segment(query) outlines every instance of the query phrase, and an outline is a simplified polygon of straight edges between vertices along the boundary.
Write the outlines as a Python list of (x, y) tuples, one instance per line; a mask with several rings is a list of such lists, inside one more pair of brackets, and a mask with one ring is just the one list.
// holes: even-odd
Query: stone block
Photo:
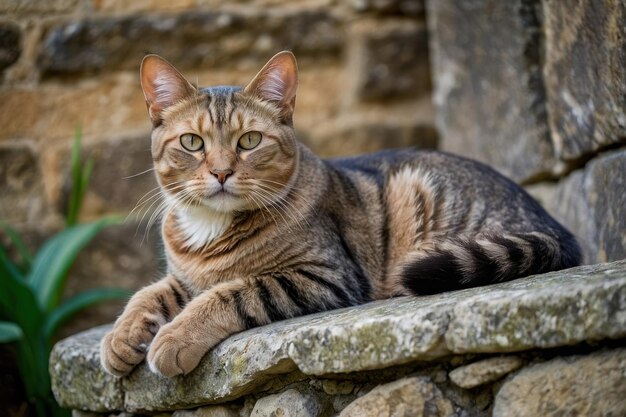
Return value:
[(479, 160), (493, 166), (501, 172), (517, 181), (522, 182), (548, 174), (559, 168), (553, 164), (553, 154), (548, 129), (540, 54), (541, 30), (538, 7), (539, 2), (535, 0), (490, 1), (486, 0), (428, 0), (427, 5), (435, 104), (438, 109), (437, 120), (442, 149)]
[(371, 12), (383, 15), (418, 16), (424, 13), (424, 0), (349, 0), (350, 5), (356, 12)]
[(421, 95), (429, 95), (431, 90), (427, 31), (425, 25), (413, 22), (388, 22), (382, 25), (380, 21), (373, 21), (360, 24), (352, 33), (351, 42), (350, 61), (347, 69), (352, 75), (356, 99), (365, 101), (382, 100), (397, 97), (417, 97)]
[(392, 148), (415, 147), (422, 149), (437, 149), (437, 133), (434, 126), (417, 122), (390, 122), (360, 121), (345, 123), (331, 123), (318, 129), (306, 140), (315, 152), (325, 157), (349, 156)]
[(357, 399), (349, 405), (340, 413), (339, 417), (447, 417), (453, 414), (454, 408), (451, 402), (443, 396), (440, 390), (426, 378), (418, 378), (414, 377), (404, 379), (378, 386), (368, 393)]
[(626, 258), (626, 150), (604, 155), (591, 163), (586, 169), (588, 173), (585, 179), (586, 198), (592, 208), (593, 222), (596, 226), (596, 241), (599, 248), (595, 259), (599, 262), (604, 262)]
[(622, 0), (579, 1), (575, 0), (548, 0), (542, 2), (545, 19), (545, 64), (544, 69), (549, 119), (556, 155), (561, 159), (574, 160), (599, 149), (626, 140), (626, 3)]
[(31, 143), (24, 143), (23, 141), (14, 145), (0, 147), (0, 194), (2, 198), (0, 205), (0, 219), (18, 228), (28, 223), (44, 226), (47, 221), (43, 218), (51, 211), (44, 191), (44, 187), (38, 158)]
[[(130, 2), (123, 0), (89, 0), (91, 7), (98, 11), (105, 12), (127, 13), (142, 12), (169, 11), (175, 11), (189, 9), (195, 7), (199, 3), (203, 5), (202, 1), (194, 0), (137, 0)], [(218, 3), (214, 2), (213, 7)]]
[(485, 359), (457, 368), (450, 372), (449, 376), (453, 383), (462, 388), (469, 389), (498, 380), (509, 373), (519, 368), (524, 364), (520, 357), (512, 356), (504, 356)]
[[(303, 378), (303, 374), (323, 376), (380, 369), (410, 363), (438, 360), (454, 353), (482, 353), (547, 348), (626, 337), (626, 260), (613, 263), (587, 266), (536, 276), (500, 284), (424, 297), (404, 297), (282, 321), (233, 335), (208, 352), (197, 368), (186, 376), (168, 379), (152, 373), (144, 363), (122, 380), (109, 378), (98, 365), (99, 342), (110, 326), (97, 328), (57, 343), (52, 356), (51, 375), (53, 388), (62, 406), (97, 411), (106, 409), (108, 403), (123, 397), (125, 410), (133, 412), (162, 411), (230, 401), (258, 390), (279, 389)], [(88, 379), (107, 381), (105, 385), (90, 385)], [(446, 381), (444, 373), (437, 381)]]
[(2, 22), (0, 25), (0, 71), (2, 71), (17, 61), (21, 53), (21, 39), (22, 37), (20, 28), (15, 24), (8, 22)]
[(0, 2), (0, 12), (14, 14), (24, 14), (47, 13), (57, 13), (70, 12), (74, 9), (78, 2), (78, 0), (4, 0)]
[(310, 417), (319, 417), (323, 415), (330, 405), (326, 399), (322, 397), (314, 391), (300, 388), (301, 389), (289, 389), (281, 393), (267, 396), (262, 398), (257, 401), (253, 409), (250, 417), (276, 417), (287, 416)]
[(108, 138), (121, 134), (127, 135), (138, 131), (149, 132), (150, 124), (147, 118), (144, 98), (139, 84), (137, 72), (98, 77), (94, 79), (76, 81), (69, 84), (46, 83), (39, 86), (18, 86), (0, 90), (0, 141), (18, 138), (28, 138), (45, 143), (41, 153), (51, 151), (60, 143), (70, 143), (77, 127), (81, 125), (85, 144), (94, 138)]
[(525, 368), (506, 382), (497, 393), (493, 411), (493, 417), (532, 417), (541, 416), (546, 417), (569, 416), (626, 416), (626, 349), (617, 349), (603, 352), (597, 352), (584, 356), (562, 357)]
[(552, 215), (576, 235), (582, 247), (585, 262), (589, 263), (613, 261), (626, 258), (626, 192), (626, 178), (623, 174), (626, 170), (626, 151), (616, 151), (604, 154), (590, 162), (583, 170), (575, 172), (555, 185), (533, 186), (528, 189)]
[[(498, 352), (516, 352), (537, 348), (549, 348), (572, 345), (585, 341), (593, 341), (608, 338), (620, 339), (626, 334), (626, 274), (622, 267), (626, 265), (626, 260), (613, 263), (592, 265), (539, 275), (532, 278), (513, 281), (503, 291), (484, 291), (469, 298), (456, 303), (453, 313), (453, 319), (448, 326), (445, 334), (446, 346), (456, 353)], [(537, 286), (531, 289), (527, 286), (532, 283)]]
[(216, 66), (230, 64), (239, 59), (267, 59), (278, 50), (291, 49), (297, 56), (334, 56), (340, 52), (342, 44), (342, 34), (339, 21), (332, 15), (324, 11), (273, 11), (255, 13), (210, 11), (197, 11), (166, 15), (140, 15), (105, 17), (62, 23), (50, 28), (43, 42), (37, 63), (44, 74), (67, 74), (136, 67), (146, 53), (156, 53), (166, 57), (180, 68)]
[(173, 413), (171, 417), (240, 417), (240, 415), (236, 408), (228, 406), (220, 405), (216, 405), (214, 406), (210, 406), (200, 407), (196, 409), (192, 410), (180, 410)]
[(121, 380), (100, 370), (100, 344), (93, 344), (92, 333), (86, 332), (73, 337), (73, 349), (63, 350), (56, 350), (51, 353), (49, 369), (51, 374), (64, 376), (54, 380), (55, 391), (54, 396), (58, 403), (62, 404), (73, 403), (72, 398), (80, 396), (83, 404), (71, 408), (97, 412), (116, 411), (124, 409), (124, 397), (121, 388)]

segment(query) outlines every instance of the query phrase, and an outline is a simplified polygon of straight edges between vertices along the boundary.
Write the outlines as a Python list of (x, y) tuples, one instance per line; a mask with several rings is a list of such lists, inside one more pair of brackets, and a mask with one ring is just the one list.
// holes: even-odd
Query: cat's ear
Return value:
[(184, 99), (196, 93), (196, 88), (183, 77), (169, 62), (157, 55), (147, 55), (143, 60), (141, 65), (140, 74), (141, 84), (146, 101), (150, 118), (154, 126), (160, 125), (162, 119), (161, 115), (163, 110), (179, 101)]
[(292, 117), (295, 106), (295, 102), (298, 79), (298, 73), (296, 60), (294, 55), (288, 51), (283, 51), (272, 57), (247, 86), (243, 89), (247, 93), (255, 95), (265, 101), (271, 102), (279, 108), (284, 122), (290, 124), (292, 123)]

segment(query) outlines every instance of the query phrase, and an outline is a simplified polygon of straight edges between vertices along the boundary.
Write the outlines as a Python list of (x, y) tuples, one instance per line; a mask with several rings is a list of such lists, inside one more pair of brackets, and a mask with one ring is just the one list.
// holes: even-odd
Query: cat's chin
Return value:
[(218, 192), (210, 197), (201, 199), (202, 206), (212, 211), (223, 213), (231, 213), (246, 210), (247, 208), (247, 202), (243, 199), (231, 193), (223, 191)]

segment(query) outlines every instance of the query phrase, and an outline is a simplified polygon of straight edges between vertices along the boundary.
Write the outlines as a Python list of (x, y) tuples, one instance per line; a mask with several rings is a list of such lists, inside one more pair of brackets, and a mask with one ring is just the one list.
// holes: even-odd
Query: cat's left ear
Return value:
[(243, 89), (247, 93), (255, 95), (263, 100), (271, 103), (279, 108), (284, 122), (291, 125), (295, 104), (296, 93), (298, 82), (298, 73), (296, 60), (294, 55), (288, 51), (283, 51), (272, 57), (247, 86)]

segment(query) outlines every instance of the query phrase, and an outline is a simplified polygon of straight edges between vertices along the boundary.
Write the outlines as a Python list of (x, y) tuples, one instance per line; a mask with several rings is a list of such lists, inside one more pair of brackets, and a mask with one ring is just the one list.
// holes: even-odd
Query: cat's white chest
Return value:
[(180, 212), (177, 215), (181, 230), (186, 238), (186, 246), (191, 249), (197, 249), (211, 242), (222, 235), (231, 224), (233, 220), (233, 214), (214, 211), (203, 207), (193, 207)]

